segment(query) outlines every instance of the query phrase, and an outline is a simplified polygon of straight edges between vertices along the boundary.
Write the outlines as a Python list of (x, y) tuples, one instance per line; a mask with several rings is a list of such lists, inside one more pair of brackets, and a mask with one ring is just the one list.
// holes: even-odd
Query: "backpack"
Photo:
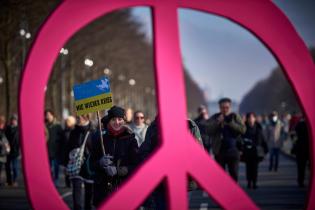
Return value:
[(69, 156), (69, 161), (66, 167), (67, 174), (68, 174), (70, 178), (72, 178), (79, 175), (81, 168), (84, 162), (84, 153), (85, 147), (90, 131), (88, 131), (85, 136), (84, 140), (81, 146), (70, 151)]
[(189, 129), (191, 133), (195, 138), (197, 141), (197, 142), (203, 146), (203, 142), (201, 136), (199, 128), (195, 122), (193, 120), (189, 119), (187, 120), (188, 122)]

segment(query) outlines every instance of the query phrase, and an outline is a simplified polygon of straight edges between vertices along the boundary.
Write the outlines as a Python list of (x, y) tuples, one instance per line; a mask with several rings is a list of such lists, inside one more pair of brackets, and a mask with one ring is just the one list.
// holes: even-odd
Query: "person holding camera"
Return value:
[(240, 154), (238, 145), (238, 141), (241, 135), (243, 135), (246, 131), (246, 126), (243, 124), (242, 119), (238, 114), (231, 112), (231, 107), (232, 103), (231, 99), (227, 98), (222, 98), (219, 102), (220, 112), (213, 115), (209, 120), (207, 129), (213, 140), (212, 146), (212, 150), (216, 160), (222, 167), (225, 171), (226, 165), (230, 175), (237, 183), (238, 179), (238, 169), (240, 158)]

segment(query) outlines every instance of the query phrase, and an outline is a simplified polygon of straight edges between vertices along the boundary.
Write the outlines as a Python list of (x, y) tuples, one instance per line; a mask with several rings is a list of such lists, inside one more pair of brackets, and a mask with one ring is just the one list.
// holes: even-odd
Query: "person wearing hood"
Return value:
[(274, 111), (274, 112), (271, 113), (270, 118), (270, 123), (268, 127), (267, 128), (267, 137), (268, 145), (270, 149), (270, 158), (269, 171), (273, 171), (272, 170), (276, 171), (278, 170), (279, 160), (279, 155), (280, 149), (282, 145), (281, 137), (282, 127), (283, 127), (281, 122), (278, 117), (278, 113)]
[[(82, 209), (88, 210), (93, 209), (93, 170), (90, 164), (90, 160), (92, 149), (92, 137), (94, 132), (95, 134), (95, 129), (92, 124), (90, 120), (90, 114), (85, 114), (77, 117), (77, 124), (74, 129), (70, 133), (69, 140), (67, 144), (66, 149), (67, 154), (69, 154), (72, 150), (80, 147), (83, 143), (86, 136), (87, 138), (83, 153), (84, 157), (84, 161), (81, 167), (80, 172), (78, 176), (70, 177), (72, 183), (73, 207), (74, 210), (84, 210)], [(83, 202), (82, 185), (84, 185), (84, 191), (85, 189), (84, 198), (84, 207)], [(66, 155), (66, 160), (68, 163), (69, 155)]]
[[(112, 192), (116, 190), (119, 186), (132, 172), (135, 168), (138, 162), (137, 158), (138, 146), (135, 136), (130, 129), (126, 125), (126, 116), (125, 111), (122, 107), (114, 106), (108, 111), (108, 115), (102, 118), (102, 122), (104, 130), (102, 133), (102, 140), (100, 139), (100, 135), (96, 133), (95, 138), (93, 138), (93, 149), (91, 159), (95, 170), (94, 183), (94, 204), (96, 207)], [(105, 155), (102, 149), (102, 143), (104, 145)]]

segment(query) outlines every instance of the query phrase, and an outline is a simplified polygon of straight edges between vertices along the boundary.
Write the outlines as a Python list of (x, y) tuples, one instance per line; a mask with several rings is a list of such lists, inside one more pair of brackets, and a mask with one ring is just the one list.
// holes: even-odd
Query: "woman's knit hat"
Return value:
[(108, 112), (108, 114), (102, 118), (101, 122), (102, 122), (105, 127), (111, 119), (117, 117), (126, 119), (124, 118), (126, 118), (125, 114), (125, 110), (122, 108), (118, 106), (113, 106)]

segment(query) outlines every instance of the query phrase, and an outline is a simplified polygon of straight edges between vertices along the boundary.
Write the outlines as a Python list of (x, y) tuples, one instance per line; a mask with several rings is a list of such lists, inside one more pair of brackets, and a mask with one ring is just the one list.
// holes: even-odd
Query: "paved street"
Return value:
[[(304, 203), (306, 196), (307, 192), (307, 188), (302, 189), (297, 187), (296, 177), (297, 179), (296, 171), (296, 167), (295, 163), (292, 159), (285, 156), (281, 156), (280, 160), (280, 164), (278, 172), (268, 172), (268, 161), (266, 160), (260, 164), (259, 170), (258, 181), (258, 189), (254, 190), (253, 189), (247, 190), (246, 187), (247, 184), (245, 174), (245, 166), (242, 162), (240, 169), (240, 183), (241, 185), (255, 202), (261, 209), (277, 210), (291, 209), (289, 210), (298, 209), (304, 209)], [(203, 210), (210, 209), (219, 209), (218, 205), (215, 204), (206, 194), (201, 191), (194, 192), (191, 200), (190, 201), (190, 208)]]
[[(277, 172), (270, 172), (267, 170), (268, 162), (264, 161), (260, 166), (259, 171), (259, 183), (258, 181), (259, 188), (256, 190), (246, 190), (245, 168), (244, 164), (241, 164), (240, 171), (240, 185), (244, 188), (257, 204), (260, 208), (273, 210), (278, 209), (278, 210), (289, 209), (291, 210), (296, 209), (303, 209), (304, 202), (306, 197), (307, 188), (302, 189), (297, 187), (296, 180), (296, 166), (294, 160), (281, 155), (279, 171)], [(14, 188), (10, 187), (0, 187), (0, 210), (26, 210), (31, 209), (29, 204), (26, 198), (22, 180), (20, 177), (19, 183), (19, 187)], [(201, 191), (194, 191), (190, 203), (190, 208), (203, 210), (210, 209), (220, 209), (206, 194)], [(69, 189), (61, 187), (58, 190), (68, 204), (71, 204), (71, 193)]]

